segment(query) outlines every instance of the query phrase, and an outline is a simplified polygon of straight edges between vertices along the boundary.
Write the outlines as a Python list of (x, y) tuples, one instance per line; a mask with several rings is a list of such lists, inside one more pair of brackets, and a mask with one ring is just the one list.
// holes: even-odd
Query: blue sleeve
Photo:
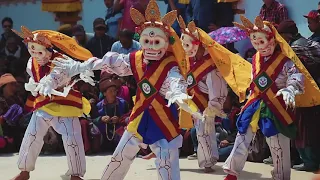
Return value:
[(118, 52), (118, 48), (119, 50), (118, 45), (118, 41), (114, 43), (113, 44), (111, 48), (111, 52)]

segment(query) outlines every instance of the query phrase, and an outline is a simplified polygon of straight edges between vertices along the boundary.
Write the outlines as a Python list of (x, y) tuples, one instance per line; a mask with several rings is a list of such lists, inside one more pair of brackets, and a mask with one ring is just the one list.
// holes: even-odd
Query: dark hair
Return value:
[(2, 24), (3, 26), (4, 22), (8, 22), (12, 24), (13, 26), (13, 21), (10, 17), (6, 17), (2, 19)]
[(131, 31), (127, 29), (124, 29), (119, 32), (119, 37), (123, 37), (129, 39), (133, 39), (133, 37), (134, 33)]
[(319, 0), (318, 5), (320, 5), (320, 1)]
[(17, 35), (13, 32), (9, 32), (7, 38), (7, 39), (12, 38), (14, 38), (18, 43), (18, 39), (19, 40)]

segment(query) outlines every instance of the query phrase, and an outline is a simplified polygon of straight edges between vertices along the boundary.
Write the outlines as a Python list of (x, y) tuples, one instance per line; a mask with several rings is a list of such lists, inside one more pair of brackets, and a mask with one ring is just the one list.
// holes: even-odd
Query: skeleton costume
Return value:
[[(227, 84), (240, 96), (242, 102), (246, 93), (246, 89), (249, 85), (250, 79), (251, 64), (246, 61), (239, 56), (234, 54), (223, 47), (213, 40), (202, 30), (196, 27), (194, 22), (192, 20), (187, 27), (181, 16), (180, 16), (178, 21), (182, 32), (181, 40), (190, 64), (187, 75), (188, 91), (189, 95), (193, 95), (193, 100), (200, 112), (207, 116), (204, 121), (194, 118), (198, 141), (198, 147), (197, 152), (199, 167), (204, 168), (212, 168), (217, 162), (219, 158), (215, 127), (215, 118), (224, 116), (222, 108), (228, 93)], [(200, 45), (206, 49), (203, 55), (200, 59), (195, 58)], [(234, 69), (234, 73), (229, 73), (230, 69)], [(234, 62), (230, 62), (232, 58)]]
[[(29, 52), (32, 55), (28, 62), (27, 71), (30, 77), (29, 81), (25, 86), (26, 90), (32, 92), (26, 103), (26, 111), (34, 112), (26, 131), (20, 148), (18, 166), (22, 173), (13, 179), (28, 179), (29, 175), (25, 176), (22, 175), (35, 169), (35, 164), (44, 143), (43, 139), (50, 126), (58, 133), (61, 134), (68, 161), (68, 170), (66, 174), (72, 176), (72, 179), (79, 179), (85, 174), (86, 166), (84, 150), (80, 124), (78, 117), (85, 113), (90, 113), (90, 105), (88, 101), (82, 97), (80, 92), (71, 89), (75, 82), (72, 83), (70, 78), (67, 78), (66, 73), (63, 69), (55, 67), (51, 61), (55, 58), (62, 58), (68, 60), (74, 61), (67, 56), (52, 50), (53, 44), (68, 54), (78, 59), (86, 59), (92, 57), (91, 53), (85, 49), (80, 47), (73, 39), (69, 37), (54, 31), (41, 30), (32, 32), (22, 25), (21, 29), (22, 33), (15, 31), (18, 35), (24, 38), (24, 42), (27, 43)], [(50, 84), (50, 88), (45, 88), (44, 84)], [(63, 92), (58, 91), (63, 89)], [(74, 47), (71, 49), (67, 48)]]
[[(191, 98), (186, 93), (187, 84), (180, 72), (183, 68), (184, 60), (184, 52), (178, 37), (171, 27), (177, 16), (177, 11), (172, 11), (167, 14), (161, 19), (159, 8), (155, 0), (151, 0), (148, 5), (144, 16), (140, 12), (133, 8), (130, 11), (132, 19), (138, 26), (136, 29), (140, 36), (140, 42), (142, 46), (142, 50), (127, 55), (109, 52), (101, 59), (93, 58), (83, 63), (54, 61), (54, 63), (59, 66), (67, 69), (71, 72), (75, 72), (80, 73), (87, 69), (93, 70), (102, 69), (110, 73), (114, 73), (120, 76), (124, 76), (133, 75), (138, 83), (137, 93), (134, 106), (130, 118), (130, 122), (115, 151), (103, 174), (102, 180), (120, 180), (124, 178), (128, 171), (140, 148), (145, 148), (149, 145), (157, 158), (155, 162), (158, 172), (159, 179), (164, 180), (180, 180), (179, 161), (179, 154), (178, 150), (182, 145), (182, 137), (179, 131), (178, 116), (177, 107), (172, 103), (176, 103), (182, 108), (189, 112), (192, 112), (187, 103), (183, 101)], [(69, 75), (72, 76), (77, 73)]]
[(320, 103), (319, 89), (314, 81), (299, 59), (290, 47), (269, 22), (263, 22), (260, 17), (257, 17), (254, 24), (241, 15), (243, 25), (236, 23), (234, 24), (247, 32), (254, 47), (259, 52), (253, 57), (252, 74), (252, 82), (250, 86), (251, 93), (247, 102), (243, 108), (237, 122), (239, 132), (236, 138), (234, 147), (223, 168), (228, 175), (225, 180), (233, 180), (237, 178), (243, 168), (248, 155), (249, 148), (259, 127), (266, 137), (273, 158), (274, 168), (271, 173), (274, 180), (290, 180), (291, 167), (290, 154), (290, 138), (294, 138), (296, 133), (296, 129), (293, 123), (295, 117), (294, 106), (303, 107), (309, 107)]

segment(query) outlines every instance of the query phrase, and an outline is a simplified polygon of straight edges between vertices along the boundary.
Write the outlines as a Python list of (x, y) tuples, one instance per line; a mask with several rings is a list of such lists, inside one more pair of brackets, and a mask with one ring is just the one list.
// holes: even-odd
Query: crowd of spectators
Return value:
[[(133, 77), (121, 77), (98, 70), (95, 74), (96, 86), (81, 82), (77, 82), (77, 89), (90, 101), (92, 108), (90, 115), (80, 117), (83, 138), (86, 154), (90, 154), (105, 151), (113, 151), (119, 141), (128, 121), (133, 105), (133, 98), (136, 92), (137, 85)], [(6, 16), (2, 21), (3, 34), (1, 34), (0, 53), (0, 153), (18, 151), (25, 130), (30, 118), (30, 114), (24, 112), (24, 104), (28, 95), (24, 88), (24, 84), (29, 80), (25, 71), (27, 62), (30, 56), (26, 47), (21, 38), (12, 32), (13, 20)], [(101, 58), (109, 51), (126, 54), (139, 50), (142, 46), (134, 37), (135, 25), (130, 17), (129, 8), (134, 7), (143, 13), (149, 0), (103, 0), (107, 8), (105, 18), (96, 18), (93, 22), (93, 33), (86, 32), (83, 26), (79, 24), (72, 26), (68, 24), (63, 25), (56, 30), (73, 38), (82, 46), (86, 48), (96, 57)], [(313, 10), (308, 14), (304, 16), (313, 35), (308, 38), (302, 37), (294, 21), (290, 20), (285, 6), (275, 0), (263, 0), (264, 4), (261, 8), (260, 15), (263, 19), (271, 22), (278, 28), (279, 32), (292, 47), (316, 81), (320, 86), (320, 55), (320, 20), (318, 10)], [(316, 137), (320, 135), (316, 124), (320, 124), (313, 118), (319, 114), (320, 110), (318, 106), (314, 108), (297, 109), (299, 117), (297, 123), (299, 131), (297, 138), (292, 140), (292, 157), (294, 168), (298, 170), (309, 171), (318, 170), (320, 162), (320, 147)], [(222, 27), (231, 26), (235, 14), (231, 3), (219, 3), (207, 0), (192, 0), (188, 1), (176, 0), (164, 0), (168, 5), (168, 11), (175, 9), (187, 21), (194, 20), (198, 27), (209, 33)], [(216, 125), (220, 161), (225, 161), (232, 149), (237, 132), (236, 121), (242, 105), (231, 90), (224, 105), (224, 111), (228, 114), (227, 118), (217, 120)], [(197, 159), (197, 137), (195, 128), (183, 131), (184, 143), (181, 153), (187, 155), (190, 160)], [(51, 127), (44, 139), (45, 143), (43, 149), (43, 154), (50, 154), (63, 151), (61, 138)], [(257, 138), (260, 140), (255, 151), (250, 152), (249, 160), (259, 162), (272, 163), (272, 158), (267, 158), (270, 154), (262, 134), (258, 132)], [(245, 54), (245, 58), (250, 62), (256, 51), (250, 47)], [(231, 43), (224, 46), (236, 53), (238, 52)], [(173, 27), (179, 35), (180, 29), (176, 22)], [(142, 151), (142, 155), (147, 155), (150, 151)]]

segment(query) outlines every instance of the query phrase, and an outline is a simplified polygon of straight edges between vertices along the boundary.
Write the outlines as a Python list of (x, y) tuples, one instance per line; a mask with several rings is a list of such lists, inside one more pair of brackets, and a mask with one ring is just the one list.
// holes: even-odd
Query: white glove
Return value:
[(91, 78), (95, 76), (94, 75), (93, 71), (86, 70), (84, 73), (80, 73), (80, 79), (87, 83), (88, 83), (93, 86), (95, 86), (94, 80)]
[(41, 95), (45, 96), (49, 96), (51, 99), (51, 95), (53, 88), (53, 83), (50, 76), (46, 76), (42, 78), (38, 84), (35, 90), (37, 92)]
[(28, 83), (25, 83), (25, 89), (26, 91), (30, 91), (33, 96), (36, 97), (38, 94), (37, 90), (36, 92), (35, 90), (38, 84), (38, 83), (35, 82), (33, 78), (30, 78)]
[(168, 91), (166, 94), (166, 97), (165, 97), (168, 101), (168, 105), (166, 106), (170, 107), (171, 105), (172, 104), (177, 103), (181, 104), (181, 105), (185, 103), (184, 100), (192, 99), (192, 96), (190, 96), (184, 93), (179, 92), (179, 91), (175, 93), (175, 92)]
[(226, 117), (226, 114), (218, 110), (217, 108), (213, 107), (208, 107), (204, 110), (203, 114), (204, 118), (203, 119), (205, 120), (203, 120), (205, 128), (205, 133), (208, 134), (212, 133), (214, 128), (215, 128), (215, 118), (216, 116), (224, 118)]
[(295, 108), (295, 98), (294, 87), (290, 86), (289, 86), (286, 88), (281, 89), (277, 92), (276, 96), (278, 96), (282, 95), (283, 97), (283, 99), (287, 107), (288, 109), (288, 107)]

